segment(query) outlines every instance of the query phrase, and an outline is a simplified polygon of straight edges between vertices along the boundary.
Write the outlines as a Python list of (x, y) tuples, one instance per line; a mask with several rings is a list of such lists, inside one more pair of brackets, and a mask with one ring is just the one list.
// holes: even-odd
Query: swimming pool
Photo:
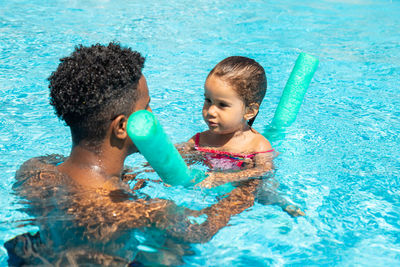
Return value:
[[(306, 211), (307, 217), (293, 219), (277, 207), (258, 204), (234, 218), (207, 243), (193, 245), (196, 254), (184, 258), (188, 266), (249, 265), (255, 266), (312, 265), (362, 265), (379, 266), (400, 264), (400, 154), (399, 150), (400, 60), (400, 1), (347, 1), (281, 1), (277, 3), (262, 1), (153, 1), (147, 4), (131, 1), (39, 1), (1, 1), (0, 14), (0, 129), (0, 204), (0, 265), (5, 265), (7, 258), (3, 243), (14, 236), (36, 228), (16, 226), (29, 217), (19, 210), (21, 206), (11, 190), (16, 168), (26, 160), (35, 156), (53, 153), (69, 154), (69, 131), (55, 116), (48, 102), (47, 78), (57, 65), (60, 57), (69, 54), (76, 44), (106, 43), (114, 39), (141, 52), (147, 57), (145, 72), (150, 90), (153, 110), (174, 142), (182, 142), (206, 127), (201, 118), (202, 86), (208, 71), (220, 60), (233, 54), (253, 57), (265, 67), (268, 79), (268, 90), (254, 127), (261, 131), (270, 121), (297, 55), (303, 50), (320, 58), (320, 64), (309, 89), (297, 120), (287, 131), (285, 139), (274, 142), (274, 147), (282, 153), (276, 160), (276, 178), (281, 183), (280, 190)], [(177, 197), (175, 189), (157, 192), (180, 202), (186, 201)], [(127, 163), (132, 164), (143, 159), (133, 155)]]

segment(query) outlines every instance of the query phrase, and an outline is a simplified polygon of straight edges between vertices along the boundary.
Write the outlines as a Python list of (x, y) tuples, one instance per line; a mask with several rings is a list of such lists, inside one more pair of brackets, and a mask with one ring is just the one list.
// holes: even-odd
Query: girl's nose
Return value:
[(207, 113), (211, 116), (215, 117), (216, 115), (217, 109), (215, 105), (211, 105), (208, 109), (208, 112)]

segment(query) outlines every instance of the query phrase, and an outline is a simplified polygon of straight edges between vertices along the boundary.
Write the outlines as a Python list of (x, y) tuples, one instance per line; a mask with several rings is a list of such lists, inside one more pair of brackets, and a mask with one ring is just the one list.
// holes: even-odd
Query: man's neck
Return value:
[(102, 147), (97, 150), (91, 149), (78, 144), (73, 146), (70, 155), (65, 162), (57, 167), (60, 171), (66, 174), (78, 183), (84, 186), (93, 187), (102, 187), (111, 177), (120, 177), (126, 155), (120, 150), (109, 147)]

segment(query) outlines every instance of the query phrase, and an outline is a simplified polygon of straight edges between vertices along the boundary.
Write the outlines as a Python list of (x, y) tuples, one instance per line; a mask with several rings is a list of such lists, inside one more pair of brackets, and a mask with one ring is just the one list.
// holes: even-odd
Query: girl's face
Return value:
[(202, 111), (203, 117), (211, 132), (218, 134), (226, 134), (233, 133), (244, 128), (247, 124), (247, 120), (245, 119), (246, 109), (244, 102), (239, 96), (231, 85), (222, 79), (213, 75), (211, 75), (206, 81), (204, 86), (205, 92), (205, 99), (203, 109)]

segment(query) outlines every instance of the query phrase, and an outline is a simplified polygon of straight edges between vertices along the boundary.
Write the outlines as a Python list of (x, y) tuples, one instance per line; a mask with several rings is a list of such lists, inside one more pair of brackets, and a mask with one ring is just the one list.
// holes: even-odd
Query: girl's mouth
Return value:
[(218, 125), (216, 122), (208, 121), (207, 122), (208, 126), (213, 127), (214, 127)]

